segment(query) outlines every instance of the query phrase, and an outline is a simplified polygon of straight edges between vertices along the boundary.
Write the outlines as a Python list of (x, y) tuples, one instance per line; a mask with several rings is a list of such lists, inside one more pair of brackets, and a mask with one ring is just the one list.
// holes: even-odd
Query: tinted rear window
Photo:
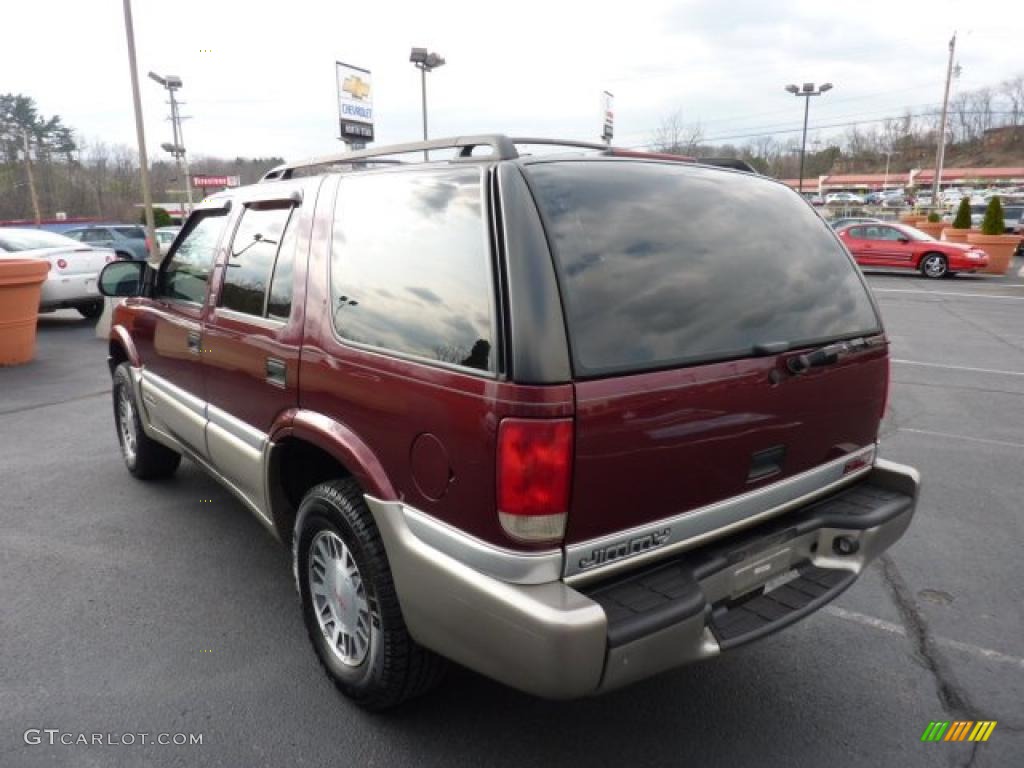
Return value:
[(859, 273), (829, 229), (797, 194), (779, 184), (758, 177), (673, 164), (608, 161), (565, 161), (527, 166), (554, 249), (577, 374), (582, 376), (665, 367), (752, 355), (755, 346), (779, 341), (799, 345), (878, 332), (880, 324)]

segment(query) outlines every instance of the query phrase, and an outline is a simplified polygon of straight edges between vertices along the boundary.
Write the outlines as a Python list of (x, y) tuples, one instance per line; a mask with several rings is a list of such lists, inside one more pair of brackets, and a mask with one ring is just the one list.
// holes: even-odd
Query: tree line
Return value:
[[(58, 115), (44, 116), (31, 97), (21, 94), (0, 94), (0, 220), (19, 219), (52, 219), (61, 211), (69, 217), (92, 217), (125, 221), (139, 221), (142, 196), (137, 151), (125, 145), (82, 139)], [(237, 175), (243, 184), (255, 182), (269, 169), (284, 161), (278, 157), (229, 159), (205, 156), (191, 156), (190, 163), (192, 174)], [(178, 202), (185, 199), (185, 180), (180, 177), (174, 161), (161, 159), (151, 163), (151, 183), (155, 202)]]
[[(929, 167), (933, 164), (941, 120), (941, 109), (935, 107), (917, 112), (905, 110), (903, 114), (878, 120), (851, 121), (842, 132), (821, 140), (813, 130), (808, 135), (804, 176), (810, 178), (831, 173), (852, 172), (881, 172), (887, 163), (891, 172), (904, 172), (916, 167)], [(947, 116), (946, 140), (953, 150), (947, 149), (946, 165), (954, 164), (958, 154), (969, 157), (979, 155), (988, 131), (995, 128), (1012, 128), (1005, 150), (1018, 160), (1014, 165), (1024, 164), (1024, 77), (1023, 72), (1004, 81), (997, 86), (960, 91), (951, 96)], [(801, 138), (800, 132), (787, 133), (785, 139), (776, 138), (779, 133), (751, 134), (744, 143), (718, 142), (706, 133), (699, 121), (687, 121), (681, 109), (664, 117), (651, 136), (650, 143), (655, 150), (694, 156), (710, 156), (739, 158), (747, 161), (761, 172), (779, 178), (794, 178), (798, 175)]]

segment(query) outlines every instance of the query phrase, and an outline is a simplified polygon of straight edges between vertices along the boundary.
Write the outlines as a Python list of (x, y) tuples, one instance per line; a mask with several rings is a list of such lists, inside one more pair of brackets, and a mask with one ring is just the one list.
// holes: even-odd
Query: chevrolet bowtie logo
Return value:
[(357, 76), (352, 75), (343, 80), (342, 90), (348, 93), (355, 99), (364, 100), (369, 96), (370, 90), (370, 84)]

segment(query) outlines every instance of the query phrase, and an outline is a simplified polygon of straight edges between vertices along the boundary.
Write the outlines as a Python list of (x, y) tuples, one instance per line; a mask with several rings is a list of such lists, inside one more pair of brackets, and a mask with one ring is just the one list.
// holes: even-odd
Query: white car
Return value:
[(181, 227), (175, 226), (155, 228), (155, 235), (158, 247), (162, 256), (167, 254), (168, 249), (181, 229)]
[(85, 318), (98, 318), (103, 311), (103, 300), (98, 291), (97, 280), (100, 270), (108, 263), (117, 259), (115, 252), (108, 248), (93, 248), (65, 236), (44, 230), (0, 227), (0, 259), (35, 258), (46, 260), (51, 266), (42, 287), (40, 311), (50, 311), (63, 308), (76, 308)]
[(848, 192), (838, 192), (834, 193), (830, 193), (825, 196), (825, 205), (840, 204), (864, 205), (865, 201), (864, 197)]

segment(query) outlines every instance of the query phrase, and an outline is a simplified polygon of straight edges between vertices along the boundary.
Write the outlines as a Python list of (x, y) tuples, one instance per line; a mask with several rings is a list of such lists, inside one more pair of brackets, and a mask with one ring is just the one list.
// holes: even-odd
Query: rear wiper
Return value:
[(794, 375), (800, 375), (814, 367), (820, 367), (836, 363), (842, 355), (863, 351), (871, 346), (867, 340), (861, 337), (826, 345), (810, 351), (789, 358), (786, 362), (789, 372)]

